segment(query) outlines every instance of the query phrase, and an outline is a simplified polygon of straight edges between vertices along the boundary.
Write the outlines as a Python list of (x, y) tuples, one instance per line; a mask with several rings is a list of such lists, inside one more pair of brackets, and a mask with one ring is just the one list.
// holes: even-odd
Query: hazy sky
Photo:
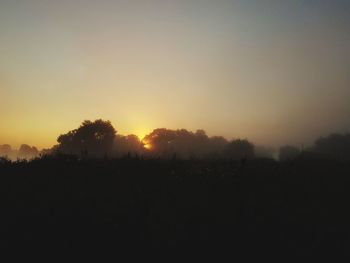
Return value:
[(83, 120), (101, 118), (111, 120), (118, 132), (123, 134), (132, 133), (143, 135), (157, 127), (197, 129), (205, 129), (209, 135), (222, 135), (228, 138), (239, 137), (247, 138), (258, 144), (309, 144), (316, 137), (336, 131), (350, 131), (350, 0), (327, 0), (178, 0), (140, 1), (94, 0), (0, 0), (0, 144), (9, 143), (16, 147), (23, 142), (45, 148), (55, 144), (58, 135), (78, 127)]

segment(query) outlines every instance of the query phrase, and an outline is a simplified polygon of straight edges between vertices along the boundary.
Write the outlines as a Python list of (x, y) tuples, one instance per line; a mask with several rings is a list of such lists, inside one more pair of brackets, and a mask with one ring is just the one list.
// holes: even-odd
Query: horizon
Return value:
[(278, 147), (284, 145), (311, 145), (317, 138), (333, 133), (349, 133), (350, 61), (350, 2), (345, 0), (293, 1), (260, 0), (214, 1), (139, 1), (91, 1), (43, 1), (35, 0), (17, 1), (5, 0), (0, 2), (0, 117), (1, 121), (0, 144), (9, 144), (15, 148), (24, 143), (43, 149), (56, 145), (58, 136), (76, 128), (86, 119), (99, 119), (110, 120), (119, 135), (134, 134), (141, 138), (158, 127), (170, 129), (205, 130), (209, 136), (222, 136), (229, 140), (236, 138), (246, 138), (257, 145)]
[[(208, 138), (222, 137), (224, 139), (228, 142), (236, 140), (247, 140), (251, 143), (258, 148), (269, 149), (269, 151), (273, 150), (276, 154), (280, 148), (291, 146), (297, 148), (302, 151), (313, 146), (317, 139), (325, 138), (334, 134), (343, 136), (344, 135), (349, 135), (350, 133), (346, 132), (342, 133), (336, 132), (333, 133), (320, 135), (316, 137), (308, 144), (300, 143), (302, 144), (290, 144), (286, 143), (278, 145), (258, 144), (246, 137), (237, 137), (231, 136), (230, 138), (217, 134), (208, 134), (205, 130), (201, 129), (190, 130), (183, 128), (174, 129), (170, 129), (165, 127), (160, 127), (153, 129), (149, 132), (145, 132), (142, 129), (142, 133), (137, 134), (135, 133), (121, 133), (116, 130), (115, 136), (114, 140), (117, 140), (118, 136), (123, 137), (132, 136), (136, 136), (140, 143), (143, 143), (143, 147), (147, 150), (151, 150), (153, 146), (145, 141), (147, 141), (147, 137), (157, 130), (161, 130), (164, 129), (171, 132), (184, 130), (190, 133), (194, 134), (199, 131), (199, 133), (203, 131)], [(56, 136), (56, 143), (47, 147), (42, 147), (28, 143), (24, 142), (15, 145), (8, 143), (0, 141), (0, 146), (5, 145), (10, 145), (13, 151), (19, 150), (20, 146), (25, 145), (36, 148), (40, 151), (52, 149), (55, 146), (59, 145), (58, 136), (66, 134), (71, 131), (76, 130), (83, 124), (83, 122), (76, 127), (66, 131), (61, 134)], [(108, 122), (115, 128), (112, 122), (109, 121), (109, 120), (97, 119), (92, 121), (92, 122), (100, 120)], [(85, 120), (90, 122), (92, 120)]]
[[(152, 129), (148, 132), (144, 130), (140, 130), (140, 133), (120, 133), (117, 129), (116, 136), (123, 136), (134, 135), (138, 138), (140, 142), (143, 142), (146, 136), (150, 134), (154, 131), (158, 129), (162, 129), (173, 130), (173, 131), (185, 129), (186, 130), (193, 133), (199, 130), (203, 130), (204, 129), (187, 130), (189, 129), (181, 128), (175, 129), (171, 129), (164, 127), (160, 127)], [(0, 146), (3, 145), (7, 144), (9, 145), (15, 150), (19, 149), (21, 145), (26, 144), (30, 146), (35, 147), (39, 150), (49, 149), (58, 144), (57, 139), (59, 135), (57, 135), (56, 138), (56, 143), (47, 147), (42, 147), (24, 142), (16, 145), (14, 145), (4, 142), (0, 142)], [(212, 137), (219, 136), (224, 138), (229, 141), (233, 140), (234, 139), (250, 139), (245, 137), (240, 138), (232, 136), (229, 138), (227, 138), (218, 134), (208, 134), (206, 133), (209, 138)], [(76, 129), (80, 126), (79, 125), (76, 127), (71, 129), (64, 132), (63, 134)], [(257, 145), (260, 146), (270, 146), (268, 145)], [(111, 121), (112, 126), (114, 126), (112, 122)]]

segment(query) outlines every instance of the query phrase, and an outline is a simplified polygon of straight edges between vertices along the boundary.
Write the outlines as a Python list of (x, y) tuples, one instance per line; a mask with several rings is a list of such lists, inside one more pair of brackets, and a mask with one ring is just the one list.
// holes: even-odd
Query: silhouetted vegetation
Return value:
[(40, 152), (38, 150), (35, 146), (32, 146), (32, 147), (26, 144), (22, 144), (19, 149), (19, 150), (12, 149), (11, 145), (5, 144), (4, 145), (0, 145), (0, 156), (6, 157), (10, 159), (14, 160), (18, 158), (23, 159), (29, 159), (33, 158), (38, 157)]
[(155, 156), (166, 158), (170, 158), (175, 155), (180, 158), (186, 159), (193, 158), (203, 158), (211, 156), (223, 157), (223, 152), (228, 143), (228, 142), (225, 138), (217, 136), (212, 137), (208, 137), (204, 130), (199, 130), (194, 133), (185, 129), (177, 130), (172, 130), (161, 128), (163, 129), (156, 129), (151, 133), (145, 136), (143, 140), (146, 145), (149, 145), (151, 153)]
[(0, 221), (1, 232), (0, 241), (3, 248), (51, 249), (61, 247), (71, 247), (75, 250), (123, 249), (158, 248), (176, 249), (179, 254), (184, 248), (193, 252), (200, 251), (202, 255), (211, 251), (217, 253), (229, 252), (230, 257), (265, 255), (290, 256), (294, 255), (313, 256), (318, 254), (343, 255), (346, 251), (347, 237), (350, 233), (348, 226), (350, 215), (346, 208), (350, 198), (350, 164), (331, 160), (316, 165), (302, 160), (290, 164), (264, 159), (248, 160), (243, 167), (241, 161), (227, 160), (172, 160), (129, 158), (112, 160), (94, 159), (84, 160), (72, 155), (61, 154), (28, 161), (10, 162), (4, 159), (0, 160), (0, 189), (3, 206)]
[(113, 144), (115, 137), (116, 132), (114, 128), (109, 121), (97, 120), (93, 122), (86, 120), (82, 124), (79, 128), (68, 132), (68, 134), (60, 135), (57, 140), (59, 144), (56, 150), (62, 153), (73, 154), (85, 157), (102, 157), (106, 155), (111, 154), (113, 148)]
[[(41, 156), (30, 160), (20, 159), (13, 161), (5, 157), (0, 157), (0, 192), (3, 205), (0, 221), (0, 244), (4, 248), (48, 249), (63, 246), (79, 250), (159, 248), (196, 251), (221, 253), (234, 251), (233, 258), (239, 254), (245, 257), (267, 255), (286, 256), (345, 255), (348, 243), (350, 214), (346, 206), (350, 200), (350, 187), (349, 136), (338, 134), (316, 140), (315, 144), (302, 151), (293, 146), (280, 147), (279, 161), (273, 160), (273, 148), (256, 147), (247, 140), (237, 139), (229, 141), (222, 137), (210, 137), (202, 130), (193, 133), (184, 129), (180, 130), (156, 129), (142, 140), (134, 135), (123, 136), (118, 134), (109, 122), (98, 120), (94, 122), (86, 121), (77, 129), (60, 136), (56, 146), (41, 152)], [(38, 156), (37, 148), (23, 144), (18, 152), (22, 156)], [(15, 151), (7, 144), (0, 147), (1, 155), (10, 155)]]
[(246, 139), (234, 139), (230, 141), (221, 136), (215, 136), (209, 137), (204, 130), (199, 130), (192, 132), (185, 129), (173, 130), (162, 128), (156, 129), (142, 139), (132, 134), (126, 136), (118, 134), (115, 129), (109, 121), (99, 120), (94, 121), (85, 121), (76, 129), (59, 136), (57, 140), (58, 144), (49, 149), (45, 149), (38, 151), (36, 147), (22, 144), (19, 150), (12, 149), (8, 144), (0, 145), (0, 156), (6, 157), (12, 160), (17, 158), (30, 160), (41, 155), (48, 155), (67, 154), (86, 159), (93, 158), (118, 158), (136, 156), (148, 158), (176, 159), (225, 159), (244, 160), (256, 158), (260, 158), (277, 159), (281, 161), (291, 161), (297, 158), (317, 159), (330, 158), (342, 160), (350, 160), (350, 134), (334, 134), (317, 139), (314, 144), (301, 150), (297, 147), (289, 145), (280, 147), (277, 155), (274, 147), (262, 146), (256, 146)]
[(322, 137), (316, 140), (315, 144), (312, 148), (313, 151), (327, 155), (328, 157), (345, 160), (350, 160), (350, 134), (332, 134), (327, 137), (324, 138)]
[(135, 135), (130, 135), (124, 136), (120, 135), (116, 135), (114, 142), (112, 154), (112, 157), (116, 157), (118, 158), (129, 155), (133, 156), (140, 155), (144, 153), (143, 144), (139, 138)]
[(8, 155), (7, 156), (11, 155), (12, 151), (12, 147), (10, 145), (6, 144), (2, 145), (0, 145), (0, 154), (4, 156)]
[(232, 141), (226, 146), (225, 151), (225, 155), (232, 159), (238, 160), (243, 159), (253, 159), (255, 155), (254, 154), (254, 145), (250, 143), (250, 142), (246, 140), (242, 140), (238, 139), (239, 140), (234, 140)]
[(173, 130), (162, 128), (153, 130), (150, 134), (146, 135), (142, 140), (135, 135), (129, 135), (125, 136), (119, 135), (109, 121), (97, 120), (94, 122), (86, 121), (76, 130), (70, 131), (66, 134), (59, 136), (57, 140), (59, 144), (52, 149), (52, 153), (72, 154), (84, 158), (105, 158), (106, 156), (112, 158), (119, 158), (125, 156), (131, 156), (140, 155), (152, 158), (160, 158), (167, 159), (178, 158), (182, 159), (199, 158), (214, 158), (218, 159), (226, 158), (239, 160), (242, 159), (250, 159), (254, 157), (254, 145), (247, 140), (236, 139), (229, 141), (220, 136), (209, 137), (204, 130), (198, 130), (194, 133), (185, 129)]
[(254, 153), (255, 157), (259, 158), (263, 158), (276, 159), (276, 149), (274, 147), (264, 146), (259, 146), (259, 145), (254, 147)]
[(296, 148), (298, 147), (290, 146), (282, 146), (279, 150), (279, 160), (282, 161), (288, 161), (293, 160), (298, 157), (301, 153), (300, 149)]
[(18, 157), (25, 159), (29, 159), (35, 157), (37, 157), (39, 154), (39, 152), (37, 148), (33, 146), (33, 147), (30, 146), (26, 144), (22, 144), (20, 147), (18, 155)]

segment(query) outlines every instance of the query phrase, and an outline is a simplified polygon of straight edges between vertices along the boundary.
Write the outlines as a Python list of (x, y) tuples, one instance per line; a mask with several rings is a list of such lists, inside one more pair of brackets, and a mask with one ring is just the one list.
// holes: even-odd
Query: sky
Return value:
[(101, 0), (0, 0), (0, 144), (8, 143), (16, 147), (24, 143), (47, 149), (55, 144), (58, 135), (76, 128), (86, 119), (94, 120), (100, 118), (111, 121), (119, 134), (135, 134), (141, 137), (157, 128), (165, 127), (170, 129), (185, 128), (190, 130), (205, 129), (208, 135), (222, 135), (229, 139), (236, 138), (247, 138), (256, 144), (277, 146), (285, 144), (306, 145), (318, 137), (329, 133), (350, 131), (350, 0), (214, 0), (127, 0), (123, 1)]

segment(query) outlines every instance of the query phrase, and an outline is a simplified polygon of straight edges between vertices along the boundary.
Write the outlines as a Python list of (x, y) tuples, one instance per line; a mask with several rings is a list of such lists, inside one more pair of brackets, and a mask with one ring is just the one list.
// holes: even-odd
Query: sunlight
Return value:
[(149, 130), (145, 129), (140, 129), (134, 132), (134, 134), (138, 136), (137, 137), (141, 140), (139, 141), (143, 141), (143, 140), (145, 137), (149, 132)]
[(143, 148), (147, 150), (151, 150), (153, 147), (151, 143), (147, 140), (143, 140), (145, 139), (141, 140), (142, 146)]
[(152, 145), (148, 143), (144, 143), (143, 146), (145, 149), (150, 150), (152, 149)]

